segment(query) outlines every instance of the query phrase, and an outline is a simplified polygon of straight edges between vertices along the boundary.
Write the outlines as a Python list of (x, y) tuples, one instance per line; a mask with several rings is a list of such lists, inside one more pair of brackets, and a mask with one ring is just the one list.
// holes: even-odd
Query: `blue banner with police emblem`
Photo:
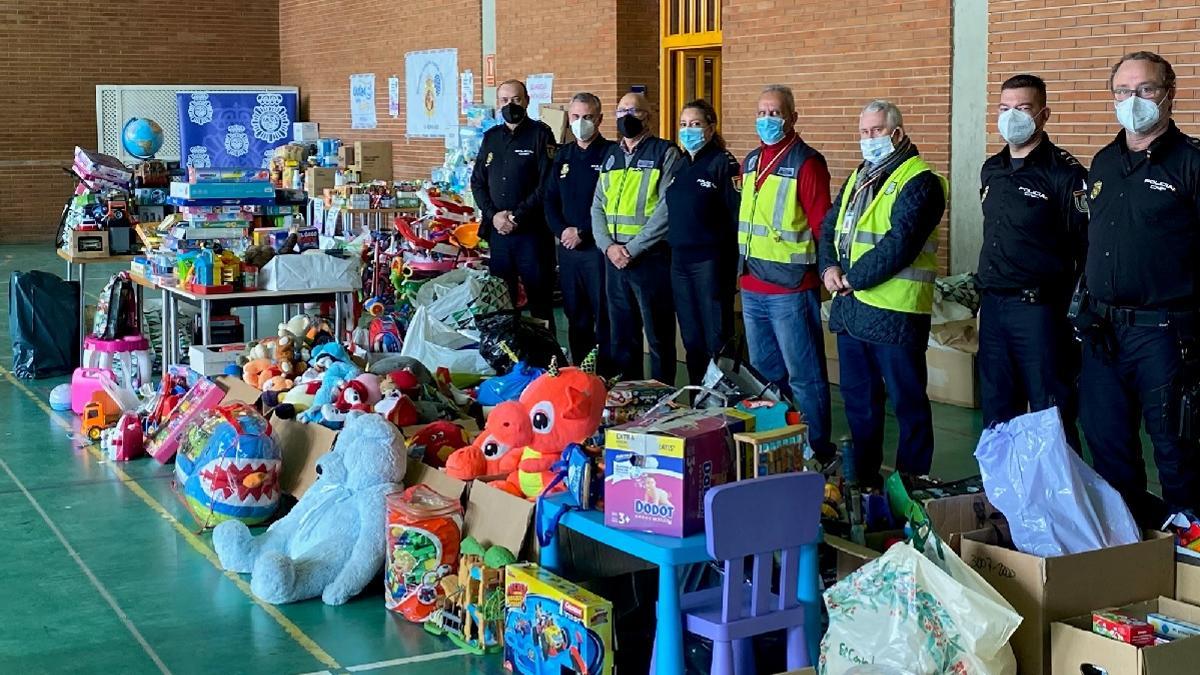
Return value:
[(201, 168), (266, 168), (276, 147), (289, 143), (292, 138), (292, 122), (297, 120), (298, 98), (297, 93), (276, 91), (264, 92), (245, 91), (241, 92), (182, 92), (177, 94), (180, 121), (181, 161), (183, 165)]

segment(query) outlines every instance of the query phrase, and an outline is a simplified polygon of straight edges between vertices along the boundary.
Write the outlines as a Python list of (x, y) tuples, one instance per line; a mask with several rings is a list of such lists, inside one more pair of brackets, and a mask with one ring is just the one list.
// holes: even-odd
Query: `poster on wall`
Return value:
[(473, 104), (473, 91), (474, 83), (473, 72), (469, 69), (461, 72), (461, 100), (462, 114), (466, 115), (469, 109)]
[(399, 77), (393, 76), (388, 78), (388, 92), (389, 96), (388, 103), (389, 116), (392, 118), (398, 118), (399, 112)]
[(459, 92), (455, 86), (459, 79), (456, 49), (408, 52), (405, 56), (406, 136), (422, 138), (441, 137), (457, 133), (459, 114)]
[(375, 105), (375, 76), (372, 72), (365, 74), (354, 74), (350, 76), (351, 125), (351, 129), (374, 129), (377, 125)]
[(528, 75), (526, 82), (530, 100), (528, 108), (529, 117), (536, 120), (540, 119), (539, 105), (549, 105), (552, 101), (552, 94), (554, 75), (550, 73)]
[(180, 156), (186, 166), (201, 168), (267, 168), (276, 147), (289, 143), (292, 138), (292, 122), (297, 119), (297, 94), (288, 92), (268, 92), (239, 91), (235, 92), (180, 92), (176, 94), (179, 114)]

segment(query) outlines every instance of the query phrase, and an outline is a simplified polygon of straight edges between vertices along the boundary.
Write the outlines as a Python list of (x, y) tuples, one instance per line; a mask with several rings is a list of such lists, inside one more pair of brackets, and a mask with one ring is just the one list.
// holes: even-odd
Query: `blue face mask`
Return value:
[(679, 130), (679, 139), (681, 144), (686, 151), (693, 154), (699, 150), (705, 143), (704, 133), (703, 129), (696, 127), (681, 127)]
[(756, 130), (761, 141), (768, 145), (773, 145), (781, 141), (785, 137), (784, 126), (784, 120), (780, 117), (763, 116), (756, 119)]
[(864, 160), (870, 164), (877, 164), (888, 156), (894, 151), (894, 147), (891, 136), (881, 136), (879, 137), (860, 139), (860, 147)]

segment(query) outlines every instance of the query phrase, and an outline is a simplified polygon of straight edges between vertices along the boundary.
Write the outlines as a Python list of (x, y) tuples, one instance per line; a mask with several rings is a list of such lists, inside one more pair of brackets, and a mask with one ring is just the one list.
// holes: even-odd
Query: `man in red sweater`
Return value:
[(743, 260), (742, 306), (752, 366), (792, 398), (809, 427), (809, 442), (819, 459), (830, 460), (836, 450), (831, 442), (830, 400), (820, 313), (819, 276), (816, 270), (820, 226), (830, 206), (830, 177), (824, 157), (801, 140), (794, 127), (798, 118), (791, 88), (774, 84), (763, 91), (758, 102), (756, 129), (762, 144), (744, 160), (739, 225), (739, 250)]

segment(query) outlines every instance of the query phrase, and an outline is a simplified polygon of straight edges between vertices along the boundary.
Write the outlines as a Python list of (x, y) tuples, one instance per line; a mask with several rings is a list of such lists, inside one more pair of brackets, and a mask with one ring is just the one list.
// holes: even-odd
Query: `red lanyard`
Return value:
[(768, 164), (760, 166), (756, 175), (755, 184), (755, 191), (761, 189), (766, 177), (770, 175), (776, 167), (788, 153), (799, 137), (794, 134), (789, 142), (776, 153)]

